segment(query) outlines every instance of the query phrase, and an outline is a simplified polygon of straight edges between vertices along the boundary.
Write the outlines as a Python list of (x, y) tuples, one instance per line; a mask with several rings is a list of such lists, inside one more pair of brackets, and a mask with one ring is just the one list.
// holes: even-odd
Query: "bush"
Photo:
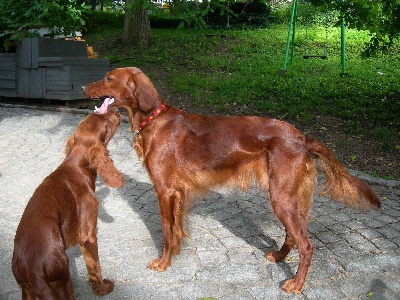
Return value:
[(93, 10), (89, 12), (84, 16), (86, 23), (86, 28), (87, 32), (93, 32), (102, 27), (123, 28), (124, 24), (124, 14), (118, 13), (110, 13), (108, 12), (94, 11)]
[(256, 1), (254, 1), (249, 3), (241, 2), (236, 2), (231, 5), (231, 9), (234, 14), (250, 13), (255, 14), (260, 14), (269, 15), (271, 11), (271, 10), (270, 6), (262, 2)]
[[(249, 3), (245, 2), (235, 2), (230, 5), (226, 2), (222, 1), (210, 2), (210, 10), (205, 17), (207, 24), (212, 25), (225, 25), (227, 22), (227, 16), (229, 13), (229, 20), (231, 25), (245, 25), (245, 24), (258, 26), (265, 27), (269, 16), (271, 11), (271, 7), (265, 3), (257, 0)], [(201, 8), (206, 9), (205, 5), (209, 5), (207, 3), (203, 3)]]

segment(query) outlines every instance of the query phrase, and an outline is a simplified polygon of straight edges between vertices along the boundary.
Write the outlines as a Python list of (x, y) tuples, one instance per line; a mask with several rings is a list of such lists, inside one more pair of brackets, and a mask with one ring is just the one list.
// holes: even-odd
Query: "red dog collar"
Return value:
[(143, 128), (144, 127), (156, 117), (166, 108), (166, 105), (163, 103), (161, 106), (154, 111), (143, 121), (139, 124), (139, 128), (135, 131), (135, 134), (138, 134)]

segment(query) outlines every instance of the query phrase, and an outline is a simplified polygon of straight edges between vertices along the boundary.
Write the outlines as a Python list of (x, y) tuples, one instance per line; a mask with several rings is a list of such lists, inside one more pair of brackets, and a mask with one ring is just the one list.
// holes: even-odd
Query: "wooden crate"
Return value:
[(81, 93), (81, 86), (94, 81), (100, 80), (111, 69), (108, 59), (87, 58), (87, 49), (85, 43), (68, 40), (56, 40), (45, 38), (26, 38), (17, 44), (17, 54), (0, 54), (0, 96), (9, 97), (31, 98), (55, 100), (78, 100), (84, 98)]
[(0, 53), (0, 96), (11, 97), (17, 97), (17, 74), (16, 57), (16, 53)]
[[(106, 73), (111, 69), (108, 64), (108, 59), (91, 59), (89, 58), (76, 60), (68, 58), (62, 59), (58, 58), (57, 60), (48, 60), (45, 62), (52, 66), (47, 66), (46, 68), (43, 98), (46, 99), (57, 99), (61, 100), (78, 99), (82, 99), (81, 88), (85, 84), (102, 79)], [(60, 64), (57, 66), (53, 65)]]

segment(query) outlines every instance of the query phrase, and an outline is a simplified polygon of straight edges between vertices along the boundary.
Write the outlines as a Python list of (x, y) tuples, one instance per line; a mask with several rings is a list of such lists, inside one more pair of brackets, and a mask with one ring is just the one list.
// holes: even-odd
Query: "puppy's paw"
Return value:
[(92, 289), (95, 294), (101, 296), (108, 294), (113, 291), (114, 285), (113, 281), (106, 279), (104, 279), (100, 284), (96, 283), (92, 283)]

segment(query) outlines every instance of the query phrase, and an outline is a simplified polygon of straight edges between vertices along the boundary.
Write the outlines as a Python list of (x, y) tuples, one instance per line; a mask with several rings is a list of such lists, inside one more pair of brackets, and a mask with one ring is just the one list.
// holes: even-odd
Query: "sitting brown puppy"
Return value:
[(110, 293), (113, 289), (114, 283), (106, 279), (102, 279), (98, 253), (96, 230), (99, 203), (95, 194), (95, 185), (96, 175), (99, 174), (107, 185), (117, 188), (123, 186), (124, 182), (123, 176), (115, 167), (107, 152), (106, 146), (117, 130), (121, 122), (121, 117), (115, 108), (103, 115), (91, 114), (79, 124), (73, 136), (68, 139), (66, 147), (66, 157), (60, 166), (43, 181), (35, 191), (27, 205), (23, 214), (15, 236), (12, 264), (12, 270), (17, 282), (22, 287), (22, 299), (75, 299), (69, 271), (69, 261), (65, 251), (69, 247), (79, 244), (89, 273), (89, 280), (92, 285), (93, 292), (98, 295), (104, 295)]

